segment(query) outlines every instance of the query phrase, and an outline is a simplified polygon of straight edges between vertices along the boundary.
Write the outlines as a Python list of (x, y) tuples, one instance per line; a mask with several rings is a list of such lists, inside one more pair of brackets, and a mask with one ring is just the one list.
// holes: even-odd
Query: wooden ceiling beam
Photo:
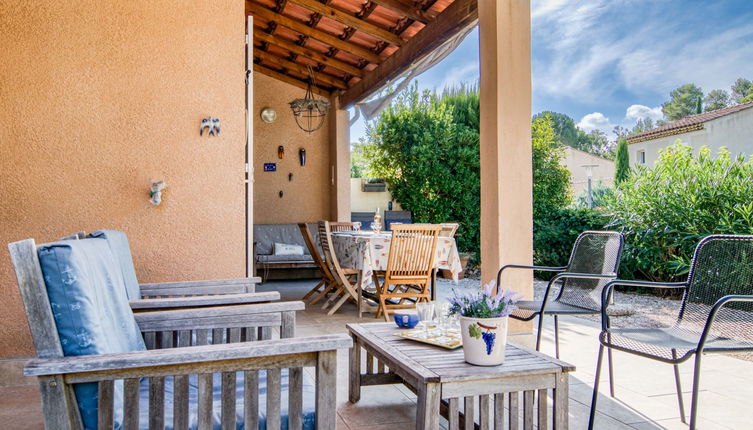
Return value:
[[(254, 50), (253, 55), (264, 61), (271, 63), (282, 68), (294, 71), (305, 76), (310, 74), (308, 67), (295, 62), (290, 61), (286, 59), (265, 51), (259, 49), (255, 47)], [(319, 73), (314, 75), (314, 82), (318, 81), (337, 88), (344, 90), (348, 88), (345, 82), (340, 79), (325, 73)]]
[[(253, 64), (253, 71), (263, 74), (272, 78), (298, 87), (303, 89), (307, 89), (307, 82), (298, 79), (286, 74), (284, 74), (259, 64)], [(329, 98), (331, 93), (317, 86), (312, 86), (312, 92), (318, 95)]]
[(246, 3), (246, 12), (269, 21), (274, 21), (281, 25), (304, 35), (312, 37), (320, 41), (342, 50), (363, 58), (373, 63), (380, 63), (384, 60), (372, 51), (351, 42), (344, 41), (333, 35), (324, 31), (309, 27), (304, 23), (299, 21), (277, 13), (257, 3), (247, 0)]
[(478, 0), (456, 0), (437, 16), (435, 20), (428, 24), (374, 70), (368, 73), (358, 82), (340, 96), (340, 104), (344, 107), (349, 107), (369, 95), (374, 89), (379, 88), (405, 71), (412, 63), (421, 58), (443, 44), (449, 39), (478, 20)]
[(384, 28), (380, 27), (332, 6), (325, 5), (316, 0), (289, 0), (290, 2), (301, 6), (307, 9), (320, 14), (323, 16), (370, 35), (394, 45), (401, 46), (406, 42), (397, 35)]
[(370, 0), (381, 6), (405, 16), (415, 21), (421, 22), (422, 24), (426, 24), (432, 21), (434, 17), (432, 17), (422, 9), (411, 7), (398, 0)]
[(363, 77), (363, 71), (357, 67), (328, 56), (313, 49), (292, 42), (278, 35), (272, 35), (254, 27), (254, 39), (263, 41), (287, 50), (311, 60), (350, 74), (359, 77)]

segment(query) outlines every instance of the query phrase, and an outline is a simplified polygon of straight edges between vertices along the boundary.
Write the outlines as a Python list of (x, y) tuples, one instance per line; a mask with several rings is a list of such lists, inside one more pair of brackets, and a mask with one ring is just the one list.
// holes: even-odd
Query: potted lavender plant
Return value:
[(465, 361), (471, 364), (485, 366), (501, 365), (504, 361), (507, 335), (508, 317), (517, 307), (513, 304), (518, 300), (517, 293), (510, 291), (501, 291), (494, 295), (495, 283), (493, 280), (479, 291), (469, 292), (463, 292), (453, 291), (454, 296), (449, 299), (450, 305), (450, 314), (459, 316)]

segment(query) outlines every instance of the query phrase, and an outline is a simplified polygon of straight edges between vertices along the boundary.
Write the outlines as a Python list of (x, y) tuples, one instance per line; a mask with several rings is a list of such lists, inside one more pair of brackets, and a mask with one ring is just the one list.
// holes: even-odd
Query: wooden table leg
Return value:
[(363, 295), (362, 286), (363, 274), (363, 270), (359, 270), (357, 274), (357, 310), (359, 320), (362, 316), (362, 303)]
[(352, 403), (356, 403), (360, 400), (361, 388), (361, 346), (355, 336), (353, 336), (353, 345), (350, 350), (349, 363), (349, 401)]
[(437, 290), (437, 274), (438, 270), (439, 269), (435, 268), (432, 270), (431, 287), (431, 299), (432, 301), (436, 301), (437, 295), (436, 288)]
[(418, 402), (416, 420), (416, 430), (435, 430), (439, 428), (440, 407), (441, 395), (440, 384), (434, 383), (419, 383), (417, 398)]
[(556, 380), (553, 398), (554, 407), (553, 418), (553, 425), (555, 430), (563, 430), (568, 428), (569, 381), (567, 373), (560, 373), (556, 375)]

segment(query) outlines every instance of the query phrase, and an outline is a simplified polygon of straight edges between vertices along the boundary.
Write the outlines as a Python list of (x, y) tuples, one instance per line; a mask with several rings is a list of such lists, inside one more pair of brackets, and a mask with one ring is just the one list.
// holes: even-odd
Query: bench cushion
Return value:
[(123, 232), (115, 230), (99, 230), (90, 234), (90, 237), (97, 238), (102, 238), (106, 240), (122, 272), (123, 277), (127, 294), (129, 300), (137, 300), (141, 298), (139, 283), (137, 279), (129, 244), (127, 236)]
[[(254, 224), (254, 239), (257, 255), (270, 255), (274, 254), (274, 243), (292, 244), (302, 246), (304, 250), (304, 255), (310, 255), (307, 247), (297, 224)], [(309, 224), (309, 228), (316, 237), (316, 224)], [(318, 246), (319, 241), (315, 238)]]
[(302, 255), (257, 255), (257, 262), (262, 263), (306, 263), (315, 264), (311, 256), (307, 254)]
[[(303, 375), (303, 430), (315, 429), (315, 384), (311, 377), (304, 370)], [(194, 375), (189, 375), (189, 429), (198, 429), (196, 410), (198, 410), (198, 377)], [(244, 385), (243, 372), (236, 372), (236, 429), (248, 428), (244, 422)], [(213, 374), (213, 408), (212, 427), (217, 430), (221, 430), (221, 391), (222, 383), (220, 374)], [(165, 384), (164, 423), (167, 430), (173, 429), (173, 403), (174, 381), (173, 377), (165, 377)], [(140, 389), (139, 424), (142, 429), (148, 428), (149, 383), (148, 378), (141, 379)], [(259, 429), (266, 429), (266, 371), (259, 371), (258, 409), (259, 413)], [(288, 370), (284, 368), (281, 372), (281, 400), (280, 404), (281, 418), (281, 429), (288, 429)]]
[[(106, 239), (86, 239), (61, 241), (40, 246), (38, 252), (41, 267), (64, 355), (71, 356), (109, 354), (145, 350), (145, 346), (127, 299), (122, 272), (114, 257)], [(97, 383), (76, 384), (74, 388), (79, 408), (86, 428), (97, 428)]]

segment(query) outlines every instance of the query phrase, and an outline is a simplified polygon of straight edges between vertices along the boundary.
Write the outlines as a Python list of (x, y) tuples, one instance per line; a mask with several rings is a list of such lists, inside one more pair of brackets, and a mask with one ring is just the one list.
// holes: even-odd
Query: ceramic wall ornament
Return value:
[(279, 198), (283, 198), (284, 194), (284, 193), (281, 189), (278, 194), (279, 196)]
[(299, 161), (301, 166), (305, 166), (306, 160), (306, 151), (304, 148), (300, 148), (299, 151)]
[(280, 145), (281, 146), (278, 146), (277, 154), (279, 159), (283, 159), (284, 157), (285, 151), (284, 146)]
[(202, 136), (205, 129), (207, 129), (210, 136), (216, 135), (220, 135), (220, 120), (217, 118), (210, 117), (202, 119), (200, 127), (200, 136)]
[(150, 187), (150, 203), (156, 206), (161, 205), (161, 200), (162, 192), (167, 186), (164, 181), (152, 181)]
[(288, 180), (292, 182), (293, 180), (293, 173), (291, 173), (293, 172), (289, 173), (288, 178)]
[(264, 107), (266, 108), (263, 108), (260, 114), (261, 119), (266, 123), (272, 123), (276, 120), (277, 116), (277, 114), (275, 110), (269, 107)]

